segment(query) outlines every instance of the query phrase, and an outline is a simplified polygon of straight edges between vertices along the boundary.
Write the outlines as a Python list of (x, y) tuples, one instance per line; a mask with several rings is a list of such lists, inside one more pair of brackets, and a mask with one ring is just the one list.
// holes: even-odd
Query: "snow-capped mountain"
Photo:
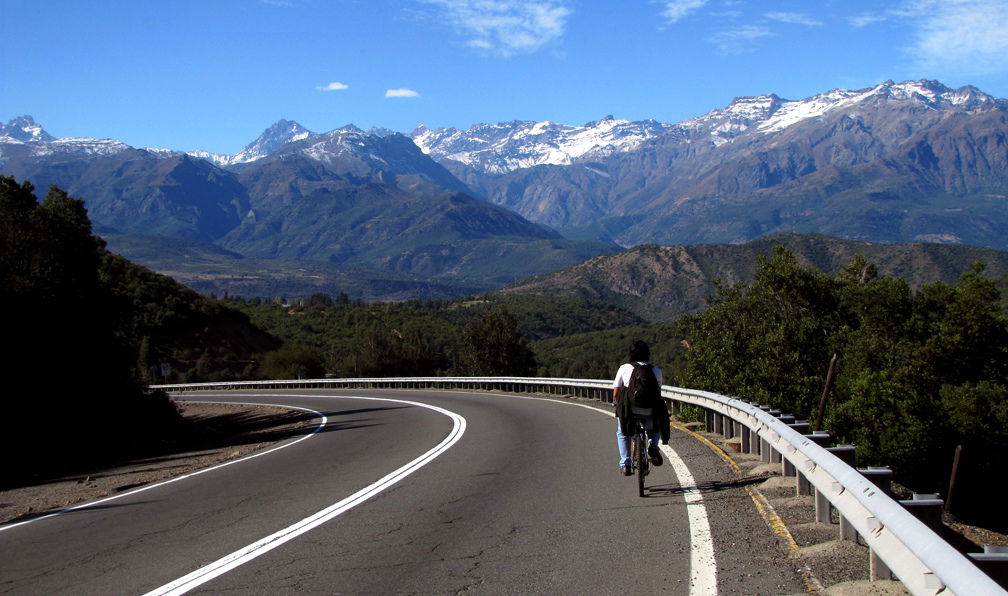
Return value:
[[(282, 206), (292, 206), (308, 197), (372, 185), (395, 187), (408, 193), (429, 195), (447, 190), (478, 197), (575, 237), (617, 242), (623, 245), (741, 242), (772, 232), (819, 232), (852, 239), (897, 242), (938, 240), (1008, 249), (1008, 102), (969, 86), (953, 90), (935, 81), (888, 82), (860, 90), (836, 89), (795, 101), (772, 94), (737, 98), (726, 106), (676, 124), (606, 118), (579, 126), (522, 121), (475, 125), (466, 130), (417, 128), (409, 137), (380, 128), (365, 132), (351, 124), (319, 135), (292, 121), (280, 120), (234, 156), (132, 148), (114, 140), (54, 139), (29, 117), (18, 118), (0, 128), (0, 172), (43, 184), (50, 181), (81, 195), (107, 196), (109, 209), (120, 209), (128, 194), (156, 179), (164, 196), (174, 196), (182, 178), (203, 180), (203, 197), (226, 192), (219, 204), (235, 206), (214, 230)], [(193, 226), (195, 215), (175, 227)], [(164, 207), (165, 218), (181, 211)], [(159, 176), (144, 178), (142, 173), (156, 171)], [(246, 199), (254, 208), (243, 212)]]
[(192, 156), (202, 158), (221, 166), (227, 166), (252, 162), (269, 156), (289, 144), (317, 137), (315, 133), (295, 122), (281, 119), (267, 129), (254, 141), (235, 154), (229, 155), (215, 154), (202, 151), (195, 151), (187, 152)]
[(0, 138), (6, 137), (6, 142), (18, 141), (23, 142), (47, 142), (55, 139), (43, 129), (41, 125), (37, 124), (31, 116), (26, 115), (10, 120), (6, 125), (0, 124)]
[(550, 122), (517, 121), (495, 124), (478, 124), (464, 131), (452, 128), (432, 129), (420, 126), (410, 134), (414, 142), (426, 153), (439, 160), (446, 159), (462, 163), (486, 174), (501, 174), (518, 169), (544, 165), (569, 165), (576, 162), (604, 158), (616, 153), (636, 150), (644, 141), (666, 134), (673, 127), (653, 120), (633, 122), (607, 117), (578, 127)]
[(764, 134), (779, 132), (791, 126), (810, 119), (819, 118), (831, 112), (865, 106), (871, 102), (893, 100), (934, 110), (953, 108), (972, 109), (984, 106), (1008, 106), (1008, 101), (994, 98), (971, 86), (953, 90), (936, 81), (921, 80), (896, 83), (889, 81), (873, 87), (857, 90), (836, 89), (801, 100), (785, 100), (774, 94), (737, 98), (726, 108), (712, 111), (705, 115), (684, 121), (678, 126), (694, 136), (707, 135), (712, 143), (718, 145), (727, 142), (749, 130)]
[(895, 100), (934, 110), (954, 108), (969, 110), (984, 106), (1008, 106), (1008, 101), (994, 98), (971, 86), (953, 90), (936, 81), (921, 80), (896, 83), (889, 81), (868, 89), (852, 90), (837, 89), (800, 100), (786, 100), (774, 94), (737, 98), (728, 106), (676, 124), (663, 123), (652, 120), (633, 122), (608, 118), (580, 126), (568, 126), (550, 122), (516, 121), (493, 124), (479, 124), (463, 131), (452, 128), (431, 129), (421, 126), (409, 135), (423, 151), (440, 161), (449, 160), (463, 164), (484, 175), (499, 175), (540, 165), (568, 165), (602, 159), (616, 154), (636, 151), (652, 140), (667, 136), (695, 143), (708, 143), (715, 146), (730, 142), (745, 133), (766, 135), (779, 132), (804, 121), (821, 117), (835, 111), (884, 100)]
[(17, 146), (31, 155), (39, 157), (65, 153), (91, 155), (111, 155), (129, 149), (127, 145), (118, 141), (110, 139), (96, 139), (71, 137), (67, 138), (56, 138), (50, 134), (30, 116), (26, 115), (11, 120), (5, 125), (0, 124), (0, 145)]

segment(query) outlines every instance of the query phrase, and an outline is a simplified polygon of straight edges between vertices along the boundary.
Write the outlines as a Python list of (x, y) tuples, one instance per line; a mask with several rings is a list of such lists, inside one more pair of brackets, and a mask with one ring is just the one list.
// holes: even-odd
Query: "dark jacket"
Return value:
[[(625, 434), (635, 428), (630, 401), (630, 393), (627, 387), (621, 387), (618, 392), (615, 407), (615, 416), (619, 419), (621, 427)], [(662, 443), (667, 445), (670, 437), (670, 414), (665, 400), (661, 399), (659, 404), (652, 409), (653, 432), (656, 431), (660, 433)]]

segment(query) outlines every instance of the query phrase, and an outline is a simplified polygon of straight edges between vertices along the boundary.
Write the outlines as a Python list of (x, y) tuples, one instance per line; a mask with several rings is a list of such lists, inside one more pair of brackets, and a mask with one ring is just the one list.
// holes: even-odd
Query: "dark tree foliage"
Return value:
[(518, 332), (516, 319), (505, 309), (486, 312), (483, 316), (469, 323), (465, 330), (465, 351), (461, 357), (461, 368), (465, 374), (475, 376), (530, 376), (535, 373), (536, 365), (535, 358), (524, 337)]
[[(116, 255), (105, 252), (101, 255), (100, 279), (108, 290), (115, 319), (115, 329), (121, 340), (137, 353), (138, 375), (150, 382), (200, 382), (253, 378), (257, 369), (258, 355), (276, 349), (280, 344), (279, 340), (253, 326), (246, 315), (228, 307), (224, 303), (200, 295), (170, 278), (138, 266)], [(162, 365), (166, 365), (167, 376), (162, 374)]]
[[(402, 303), (374, 303), (352, 302), (342, 293), (331, 304), (319, 296), (285, 301), (230, 299), (229, 305), (246, 313), (253, 323), (286, 341), (312, 347), (322, 356), (325, 374), (340, 377), (431, 376), (464, 373), (475, 366), (468, 360), (465, 333), (466, 327), (502, 310), (512, 314), (516, 334), (534, 346), (536, 338), (558, 338), (600, 329), (613, 329), (640, 322), (638, 318), (610, 305), (582, 299), (528, 295), (470, 297), (457, 300), (415, 300)], [(551, 358), (551, 369), (586, 371), (580, 356), (563, 354)], [(592, 355), (591, 361), (610, 369), (614, 362)]]
[(262, 375), (270, 379), (297, 379), (320, 378), (324, 372), (322, 356), (313, 348), (302, 344), (286, 343), (276, 350), (265, 355), (261, 368)]
[(675, 323), (657, 323), (648, 325), (637, 325), (602, 331), (575, 334), (532, 342), (531, 346), (539, 364), (537, 376), (567, 378), (581, 378), (611, 380), (619, 367), (627, 358), (627, 346), (637, 338), (647, 342), (651, 349), (652, 362), (663, 369), (665, 385), (682, 385), (681, 372), (685, 359), (686, 349), (681, 340), (684, 336)]
[(841, 358), (827, 413), (828, 426), (839, 441), (856, 444), (859, 465), (891, 465), (901, 481), (919, 491), (943, 493), (948, 485), (951, 462), (957, 444), (964, 447), (960, 494), (953, 506), (961, 516), (995, 515), (982, 521), (1008, 528), (1008, 521), (980, 485), (1007, 471), (1000, 454), (1008, 442), (1008, 324), (998, 286), (983, 276), (983, 265), (978, 264), (955, 284), (934, 282), (914, 294), (903, 280), (878, 277), (875, 267), (859, 256), (835, 276), (800, 267), (789, 252), (779, 247), (770, 258), (760, 258), (754, 282), (721, 289), (706, 312), (688, 318), (685, 329), (690, 343), (684, 377), (686, 385), (736, 395), (811, 418), (815, 413), (832, 353)]
[(139, 434), (157, 432), (174, 423), (178, 413), (163, 394), (145, 392), (135, 374), (136, 354), (117, 336), (111, 295), (99, 278), (104, 243), (91, 235), (91, 225), (82, 202), (53, 187), (39, 205), (28, 182), (18, 185), (12, 178), (0, 177), (0, 306), (7, 354), (3, 360), (3, 375), (22, 390), (4, 392), (4, 414), (0, 421), (0, 451), (4, 458), (4, 483), (14, 483), (52, 463), (56, 453), (63, 460), (85, 460), (110, 454)]
[(688, 386), (740, 396), (806, 414), (812, 411), (833, 348), (829, 339), (841, 323), (835, 281), (818, 271), (801, 267), (790, 253), (779, 247), (771, 258), (760, 257), (753, 283), (721, 288), (705, 313), (688, 318), (689, 366), (685, 382)]

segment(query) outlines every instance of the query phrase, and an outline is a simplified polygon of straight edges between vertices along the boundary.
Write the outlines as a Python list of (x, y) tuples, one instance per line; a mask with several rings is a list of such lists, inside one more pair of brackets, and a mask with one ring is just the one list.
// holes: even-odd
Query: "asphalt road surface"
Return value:
[(741, 482), (708, 446), (674, 429), (664, 466), (652, 469), (645, 499), (637, 495), (636, 480), (618, 473), (614, 418), (605, 405), (506, 394), (392, 390), (298, 391), (188, 393), (178, 397), (191, 400), (278, 404), (310, 409), (320, 414), (315, 429), (268, 452), (174, 482), (146, 488), (56, 516), (0, 528), (0, 594), (150, 594), (213, 593), (264, 594), (520, 594), (536, 593), (803, 594), (804, 584)]

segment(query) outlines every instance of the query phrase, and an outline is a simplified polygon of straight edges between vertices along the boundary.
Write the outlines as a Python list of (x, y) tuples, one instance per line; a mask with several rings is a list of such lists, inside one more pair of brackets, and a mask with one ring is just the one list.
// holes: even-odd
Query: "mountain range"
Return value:
[(932, 242), (1008, 249), (1008, 103), (969, 86), (952, 90), (935, 81), (888, 82), (862, 90), (834, 90), (798, 101), (772, 95), (737, 98), (727, 107), (675, 124), (605, 118), (579, 126), (523, 121), (476, 125), (466, 130), (418, 128), (408, 135), (346, 126), (319, 135), (288, 119), (278, 121), (235, 155), (131, 147), (111, 139), (55, 138), (27, 115), (0, 126), (0, 173), (31, 182), (43, 189), (52, 183), (85, 200), (96, 229), (116, 249), (116, 239), (125, 237), (123, 253), (152, 254), (175, 239), (212, 244), (235, 259), (299, 259), (401, 280), (487, 288), (566, 267), (596, 256), (639, 245), (739, 244), (772, 233), (816, 233), (865, 242)]
[(624, 246), (643, 244), (738, 243), (774, 232), (813, 232), (866, 241), (903, 242), (926, 241), (1008, 248), (1008, 119), (1008, 100), (992, 97), (971, 86), (952, 90), (935, 81), (888, 82), (862, 90), (835, 90), (794, 102), (774, 95), (736, 98), (729, 106), (674, 125), (605, 119), (576, 128), (536, 122), (513, 122), (494, 126), (478, 125), (464, 131), (419, 129), (412, 134), (416, 143), (486, 199), (573, 236), (612, 240)]

